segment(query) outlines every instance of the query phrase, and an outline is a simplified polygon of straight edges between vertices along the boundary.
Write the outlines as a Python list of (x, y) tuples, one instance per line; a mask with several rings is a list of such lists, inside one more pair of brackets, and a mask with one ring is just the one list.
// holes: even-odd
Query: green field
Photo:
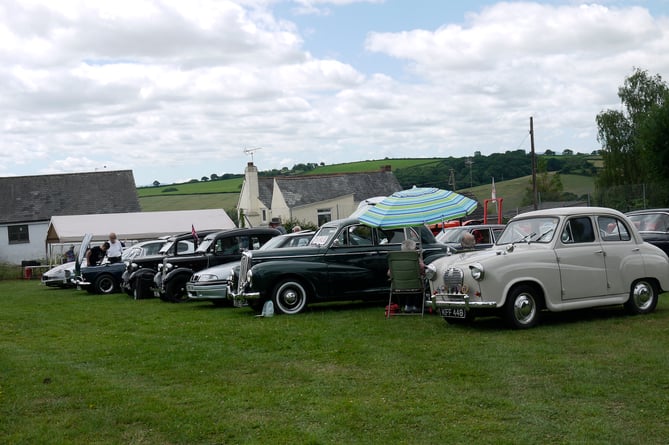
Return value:
[(318, 306), (301, 315), (258, 318), (247, 308), (219, 308), (203, 303), (168, 304), (155, 299), (135, 301), (122, 294), (95, 296), (82, 291), (46, 289), (34, 281), (0, 281), (0, 436), (3, 444), (423, 444), (666, 444), (669, 437), (667, 390), (669, 386), (669, 357), (665, 340), (669, 334), (669, 294), (662, 295), (656, 312), (646, 316), (627, 317), (620, 307), (549, 315), (541, 326), (527, 331), (508, 331), (497, 318), (482, 319), (471, 326), (451, 326), (435, 315), (384, 320), (383, 303)]
[(439, 158), (412, 158), (410, 159), (390, 159), (367, 161), (362, 161), (322, 166), (316, 168), (306, 173), (310, 175), (319, 174), (342, 173), (371, 172), (380, 170), (382, 166), (390, 165), (392, 172), (402, 168), (439, 163), (443, 159)]

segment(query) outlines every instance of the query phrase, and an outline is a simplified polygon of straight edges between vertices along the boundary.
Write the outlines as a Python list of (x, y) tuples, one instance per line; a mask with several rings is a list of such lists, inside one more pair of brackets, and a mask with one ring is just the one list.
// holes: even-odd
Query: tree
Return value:
[[(542, 202), (553, 201), (559, 201), (562, 199), (563, 185), (561, 181), (561, 177), (559, 172), (557, 172), (550, 174), (547, 169), (547, 162), (545, 158), (540, 157), (538, 160), (537, 171), (539, 173), (536, 178), (537, 192)], [(529, 187), (527, 187), (521, 205), (528, 205), (533, 203), (533, 196), (532, 183), (530, 179)]]
[(160, 186), (160, 182), (157, 180), (156, 180), (152, 183), (154, 187), (156, 187)]
[(210, 180), (213, 181), (215, 181), (219, 179), (219, 177), (216, 173), (212, 173), (210, 176)]
[(598, 181), (600, 187), (641, 183), (651, 180), (647, 167), (650, 161), (643, 156), (649, 153), (639, 137), (640, 129), (651, 112), (666, 101), (669, 88), (659, 75), (652, 77), (644, 70), (636, 68), (631, 76), (625, 79), (624, 85), (618, 89), (618, 94), (624, 107), (624, 111), (610, 110), (604, 111), (597, 115), (598, 140), (602, 145), (601, 153), (604, 165)]

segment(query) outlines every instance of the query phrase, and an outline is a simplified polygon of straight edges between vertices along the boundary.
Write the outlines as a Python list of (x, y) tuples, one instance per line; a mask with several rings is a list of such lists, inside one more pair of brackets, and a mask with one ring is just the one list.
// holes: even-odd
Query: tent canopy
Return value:
[(190, 232), (193, 226), (196, 230), (223, 230), (237, 227), (224, 210), (220, 209), (207, 209), (205, 210), (171, 211), (149, 212), (97, 214), (82, 215), (52, 216), (48, 228), (46, 240), (47, 244), (80, 242), (86, 233), (93, 233), (92, 241), (107, 241), (110, 232), (115, 232), (120, 240), (140, 240), (151, 239), (179, 233)]

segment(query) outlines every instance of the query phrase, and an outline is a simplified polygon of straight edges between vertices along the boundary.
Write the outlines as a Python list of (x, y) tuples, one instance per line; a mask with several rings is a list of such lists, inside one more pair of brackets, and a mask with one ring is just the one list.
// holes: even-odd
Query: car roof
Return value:
[(596, 207), (578, 206), (576, 207), (561, 207), (537, 210), (523, 213), (517, 215), (512, 219), (514, 220), (532, 217), (543, 216), (563, 216), (586, 215), (606, 215), (625, 216), (622, 212), (611, 208), (601, 207)]

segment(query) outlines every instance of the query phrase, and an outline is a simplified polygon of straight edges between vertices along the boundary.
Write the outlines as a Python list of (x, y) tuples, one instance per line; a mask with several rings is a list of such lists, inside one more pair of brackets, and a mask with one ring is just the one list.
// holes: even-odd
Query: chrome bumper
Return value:
[(228, 289), (229, 287), (227, 282), (213, 282), (210, 284), (196, 283), (188, 282), (186, 285), (187, 295), (189, 299), (200, 300), (205, 300), (228, 299)]
[(489, 309), (493, 309), (497, 307), (497, 303), (493, 301), (472, 301), (469, 295), (465, 294), (434, 294), (431, 298), (431, 306), (436, 309), (443, 308), (465, 308), (466, 310), (482, 308)]

